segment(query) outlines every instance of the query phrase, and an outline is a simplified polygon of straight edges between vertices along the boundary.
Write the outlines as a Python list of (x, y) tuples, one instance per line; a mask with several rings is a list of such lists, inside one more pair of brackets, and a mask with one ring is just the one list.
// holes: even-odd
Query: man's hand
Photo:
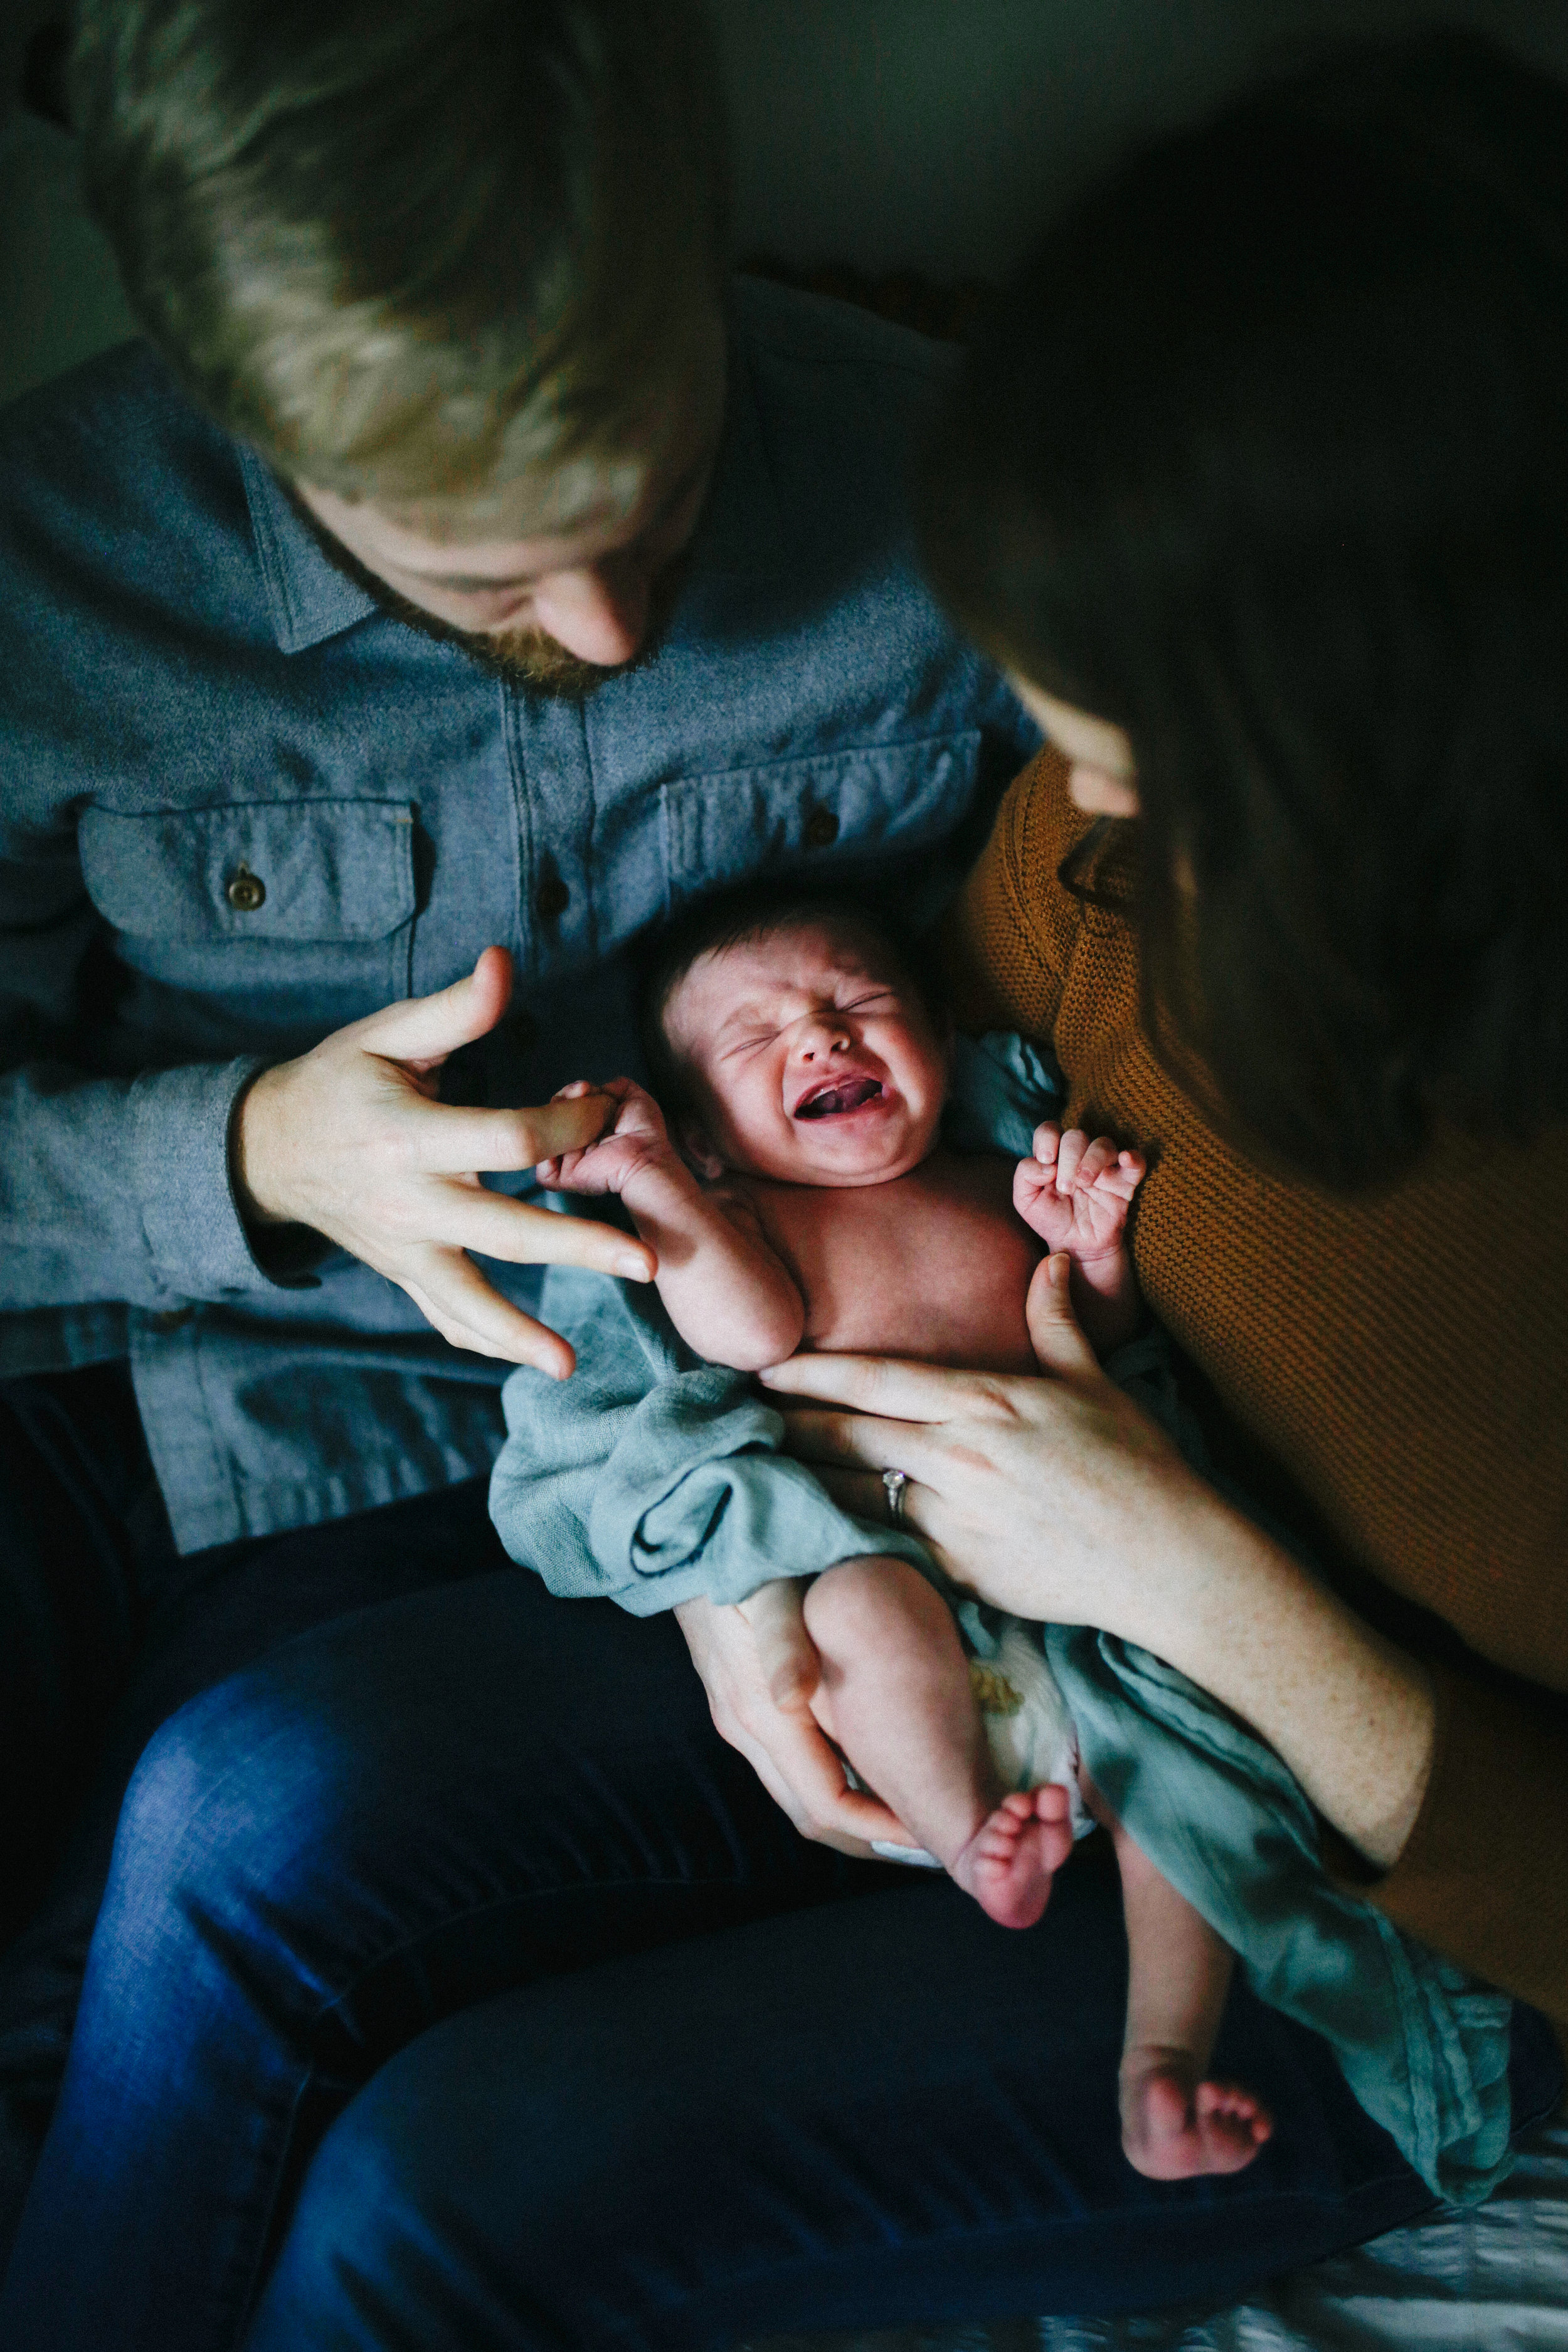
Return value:
[(526, 1170), (593, 1140), (615, 1117), (616, 1104), (605, 1094), (587, 1092), (536, 1108), (493, 1110), (441, 1105), (437, 1073), (450, 1053), (491, 1031), (506, 1007), (511, 985), (510, 958), (493, 946), (481, 954), (471, 976), (436, 994), (395, 1004), (335, 1033), (302, 1057), (260, 1073), (241, 1103), (237, 1123), (235, 1176), (241, 1213), (250, 1224), (299, 1223), (311, 1228), (399, 1285), (436, 1329), (456, 1346), (566, 1378), (575, 1364), (570, 1345), (501, 1297), (466, 1253), (521, 1264), (569, 1263), (640, 1281), (652, 1278), (654, 1255), (645, 1244), (616, 1230), (528, 1205), (483, 1187), (480, 1173)]
[(920, 1843), (878, 1799), (849, 1789), (841, 1759), (811, 1713), (810, 1699), (819, 1681), (819, 1660), (803, 1622), (798, 1581), (781, 1579), (736, 1607), (695, 1599), (674, 1611), (707, 1692), (715, 1726), (724, 1738), (750, 1761), (770, 1794), (804, 1835), (854, 1855), (870, 1858), (873, 1839), (911, 1848)]

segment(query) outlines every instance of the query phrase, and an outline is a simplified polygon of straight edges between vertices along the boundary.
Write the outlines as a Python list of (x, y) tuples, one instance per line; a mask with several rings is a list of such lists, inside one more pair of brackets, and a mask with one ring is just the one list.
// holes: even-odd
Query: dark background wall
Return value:
[[(1568, 77), (1568, 0), (710, 0), (732, 98), (741, 251), (808, 267), (842, 260), (873, 272), (914, 268), (947, 279), (1005, 272), (1044, 215), (1143, 131), (1200, 111), (1260, 68), (1334, 31), (1394, 29), (1438, 16), (1483, 26)], [(0, 135), (0, 398), (129, 331), (107, 256), (75, 204), (70, 142), (13, 107)], [(28, 32), (60, 12), (60, 0), (0, 0), (0, 91), (11, 98)]]
[(1436, 19), (1480, 25), (1568, 78), (1568, 0), (709, 0), (724, 49), (732, 98), (742, 251), (773, 248), (791, 261), (850, 260), (873, 270), (911, 267), (951, 276), (994, 275), (1016, 259), (1035, 224), (1141, 132), (1198, 113), (1259, 70), (1335, 32), (1390, 32)]

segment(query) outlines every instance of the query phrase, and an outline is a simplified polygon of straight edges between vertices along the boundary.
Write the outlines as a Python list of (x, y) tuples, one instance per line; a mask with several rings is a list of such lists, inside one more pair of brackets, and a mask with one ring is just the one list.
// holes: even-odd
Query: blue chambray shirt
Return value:
[[(936, 346), (844, 307), (742, 279), (733, 291), (726, 438), (671, 629), (655, 659), (574, 705), (527, 695), (389, 614), (327, 562), (264, 464), (192, 409), (146, 348), (131, 344), (16, 404), (0, 423), (0, 1366), (14, 1370), (128, 1355), (159, 1481), (183, 1551), (370, 1507), (486, 1470), (504, 1435), (497, 1392), (508, 1368), (449, 1348), (396, 1286), (340, 1252), (291, 1277), (268, 1274), (251, 1251), (230, 1190), (227, 1141), (235, 1102), (253, 1071), (395, 1000), (447, 986), (494, 940), (516, 958), (514, 1013), (449, 1070), (448, 1095), (489, 1103), (535, 1103), (570, 1077), (638, 1069), (625, 943), (700, 891), (759, 872), (856, 873), (915, 911), (933, 911), (978, 848), (994, 800), (1038, 738), (995, 672), (953, 636), (912, 569), (904, 490), (910, 444), (951, 362)], [(529, 1307), (540, 1274), (486, 1263), (499, 1287)], [(235, 904), (228, 887), (242, 865), (265, 886), (260, 905)]]

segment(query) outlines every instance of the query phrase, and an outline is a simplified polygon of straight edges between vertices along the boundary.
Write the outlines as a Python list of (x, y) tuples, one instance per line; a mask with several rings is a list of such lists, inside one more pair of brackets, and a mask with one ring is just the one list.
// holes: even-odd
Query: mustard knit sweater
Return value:
[(1397, 1924), (1544, 2011), (1568, 2035), (1568, 1129), (1554, 1129), (1531, 1148), (1447, 1141), (1392, 1192), (1350, 1200), (1257, 1171), (1220, 1137), (1155, 1062), (1140, 1028), (1136, 938), (1120, 916), (1081, 904), (1058, 881), (1058, 866), (1087, 824), (1068, 796), (1064, 763), (1048, 751), (1014, 784), (949, 931), (959, 1016), (965, 1027), (1011, 1026), (1052, 1046), (1068, 1080), (1067, 1120), (1142, 1149), (1152, 1163), (1135, 1206), (1132, 1255), (1149, 1304), (1207, 1375), (1227, 1409), (1312, 1500), (1357, 1577), (1371, 1576), (1444, 1619), (1467, 1647), (1432, 1666), (1439, 1706), (1436, 1760), (1421, 1816), (1399, 1864), (1367, 1893)]

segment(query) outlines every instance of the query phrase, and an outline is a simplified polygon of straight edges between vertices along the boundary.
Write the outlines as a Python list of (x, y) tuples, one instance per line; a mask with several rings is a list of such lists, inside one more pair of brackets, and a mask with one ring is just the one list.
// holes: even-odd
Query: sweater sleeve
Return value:
[(1047, 746), (1016, 780), (999, 807), (989, 842), (947, 917), (942, 940), (943, 961), (955, 1015), (961, 1027), (971, 1034), (1006, 1029), (1046, 1041), (1052, 1037), (1061, 1000), (1065, 955), (1059, 923), (1047, 929), (1039, 920), (1040, 892), (1034, 886), (1048, 868), (1053, 874), (1066, 844), (1054, 855), (1054, 817), (1061, 806), (1059, 755)]
[(1368, 1895), (1394, 1924), (1546, 2013), (1568, 2044), (1568, 1700), (1540, 1686), (1486, 1679), (1445, 1663), (1431, 1668), (1437, 1699), (1437, 1746), (1420, 1817), (1396, 1865)]
[(1288, 1479), (1375, 1622), (1388, 1593), (1441, 1619), (1458, 1639), (1437, 1650), (1438, 1746), (1420, 1818), (1395, 1869), (1366, 1892), (1394, 1923), (1545, 2012), (1568, 2036), (1568, 1426), (1562, 1406), (1568, 1360), (1568, 1134), (1555, 1129), (1509, 1159), (1510, 1216), (1498, 1229), (1498, 1174), (1488, 1153), (1457, 1138), (1389, 1194), (1342, 1200), (1251, 1165), (1206, 1120), (1152, 1055), (1142, 1033), (1135, 934), (1116, 914), (1082, 907), (1058, 877), (1062, 858), (1083, 835), (1058, 759), (1043, 754), (1016, 783), (948, 927), (946, 949), (963, 1025), (1012, 1024), (1052, 1048), (1065, 1073), (1068, 1120), (1123, 1135), (1152, 1160), (1132, 1223), (1139, 1277), (1152, 1307), (1213, 1386), (1218, 1405)]

